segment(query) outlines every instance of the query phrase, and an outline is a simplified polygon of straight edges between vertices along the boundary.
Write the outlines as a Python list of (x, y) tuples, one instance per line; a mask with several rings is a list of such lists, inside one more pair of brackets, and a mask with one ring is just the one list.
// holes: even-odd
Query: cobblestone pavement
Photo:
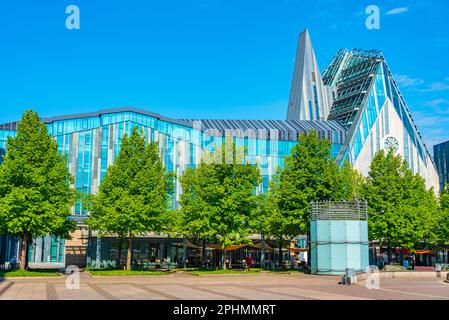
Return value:
[(18, 278), (0, 279), (0, 300), (79, 300), (131, 299), (150, 300), (184, 299), (191, 300), (212, 299), (235, 300), (243, 299), (294, 300), (311, 299), (328, 300), (403, 299), (407, 300), (430, 299), (449, 299), (449, 284), (439, 279), (381, 279), (380, 289), (367, 289), (363, 283), (349, 286), (338, 285), (340, 277), (303, 275), (235, 275), (199, 277), (180, 273), (166, 276), (100, 277), (94, 278), (85, 273), (80, 273), (80, 289), (66, 289), (66, 277), (31, 279)]

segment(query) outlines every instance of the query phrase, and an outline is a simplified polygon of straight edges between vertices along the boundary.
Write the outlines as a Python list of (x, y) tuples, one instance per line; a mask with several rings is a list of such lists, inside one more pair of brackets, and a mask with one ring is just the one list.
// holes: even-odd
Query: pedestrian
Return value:
[(253, 258), (251, 254), (250, 253), (246, 259), (246, 262), (248, 270), (249, 272), (253, 263)]

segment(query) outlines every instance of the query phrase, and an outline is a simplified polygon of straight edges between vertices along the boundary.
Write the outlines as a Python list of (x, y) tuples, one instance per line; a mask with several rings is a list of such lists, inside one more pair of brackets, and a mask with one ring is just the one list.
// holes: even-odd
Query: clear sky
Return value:
[[(353, 0), (116, 0), (2, 0), (0, 7), (0, 123), (17, 120), (25, 108), (34, 108), (42, 117), (90, 111), (121, 106), (134, 106), (177, 118), (210, 118), (285, 119), (298, 35), (305, 27), (309, 28), (320, 66), (323, 70), (339, 48), (382, 49), (393, 72), (397, 75), (400, 88), (429, 147), (449, 138), (449, 0), (377, 0), (373, 1)], [(374, 3), (381, 9), (380, 30), (367, 30), (365, 8)], [(66, 6), (73, 4), (79, 6), (81, 19), (80, 30), (66, 30)]]

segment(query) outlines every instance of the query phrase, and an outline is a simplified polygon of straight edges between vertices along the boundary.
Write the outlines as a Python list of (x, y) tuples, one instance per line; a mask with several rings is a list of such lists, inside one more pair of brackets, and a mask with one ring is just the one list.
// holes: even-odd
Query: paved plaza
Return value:
[(101, 277), (94, 278), (85, 273), (80, 273), (80, 289), (66, 289), (66, 277), (30, 279), (16, 278), (0, 279), (0, 300), (115, 300), (119, 299), (158, 300), (176, 299), (185, 300), (219, 299), (228, 300), (254, 299), (283, 300), (301, 300), (305, 299), (320, 300), (339, 300), (396, 299), (415, 300), (428, 299), (449, 299), (449, 284), (439, 279), (381, 279), (380, 289), (367, 289), (363, 282), (349, 286), (338, 285), (340, 277), (328, 276), (316, 276), (299, 274), (291, 275), (282, 274), (278, 275), (240, 275), (210, 276), (202, 277), (177, 273), (166, 276)]

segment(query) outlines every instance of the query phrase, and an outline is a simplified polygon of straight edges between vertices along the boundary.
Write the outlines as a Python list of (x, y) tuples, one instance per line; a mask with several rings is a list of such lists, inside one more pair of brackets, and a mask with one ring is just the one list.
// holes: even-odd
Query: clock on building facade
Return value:
[(399, 143), (396, 137), (389, 135), (391, 136), (387, 136), (384, 140), (384, 148), (387, 152), (388, 151), (391, 149), (393, 149), (394, 153), (397, 153), (399, 150)]

